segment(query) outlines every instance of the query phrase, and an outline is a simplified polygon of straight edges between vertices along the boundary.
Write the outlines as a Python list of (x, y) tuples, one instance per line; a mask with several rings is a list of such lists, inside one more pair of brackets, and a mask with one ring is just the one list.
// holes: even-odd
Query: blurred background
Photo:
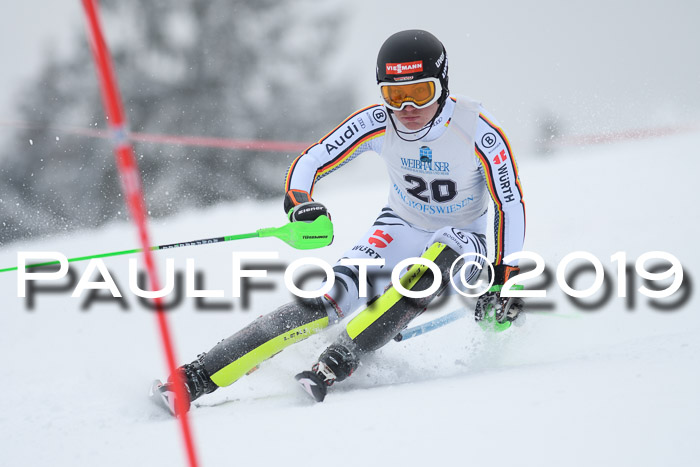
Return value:
[[(558, 147), (595, 144), (610, 139), (697, 130), (700, 119), (700, 34), (696, 24), (700, 14), (700, 3), (694, 0), (650, 1), (594, 1), (483, 2), (406, 0), (399, 2), (343, 1), (101, 0), (103, 21), (132, 131), (150, 134), (296, 142), (306, 144), (318, 140), (355, 109), (379, 102), (374, 75), (376, 52), (387, 35), (406, 28), (428, 29), (442, 40), (448, 50), (451, 91), (481, 100), (506, 129), (518, 159), (557, 157)], [(25, 0), (4, 5), (1, 21), (0, 62), (4, 64), (0, 79), (0, 244), (101, 225), (126, 218), (109, 142), (93, 135), (106, 127), (79, 0)], [(300, 151), (267, 151), (141, 142), (135, 143), (152, 217), (161, 217), (222, 202), (281, 198), (285, 170)]]
[[(263, 369), (202, 401), (191, 417), (205, 465), (273, 465), (306, 465), (308, 456), (294, 455), (321, 426), (338, 425), (362, 451), (338, 450), (338, 443), (314, 442), (314, 458), (332, 459), (335, 466), (356, 465), (362, 454), (376, 465), (590, 465), (681, 466), (698, 464), (700, 415), (700, 324), (698, 222), (692, 211), (700, 165), (700, 1), (472, 1), (99, 0), (132, 132), (159, 137), (159, 142), (135, 142), (150, 211), (153, 244), (173, 243), (283, 224), (282, 186), (286, 168), (306, 145), (319, 139), (355, 110), (379, 102), (374, 76), (376, 52), (387, 36), (401, 29), (420, 28), (434, 32), (448, 48), (451, 91), (480, 100), (505, 128), (519, 164), (528, 216), (526, 250), (542, 255), (549, 273), (527, 283), (528, 290), (547, 289), (547, 298), (527, 301), (527, 325), (500, 335), (485, 334), (468, 318), (413, 341), (387, 344), (321, 407), (305, 407), (299, 399), (292, 375), (311, 364), (343, 328), (321, 333), (266, 363)], [(129, 258), (123, 255), (105, 262), (125, 296), (118, 302), (105, 290), (94, 289), (75, 299), (68, 294), (88, 263), (74, 263), (75, 280), (37, 286), (36, 301), (18, 297), (14, 272), (0, 280), (0, 355), (4, 355), (0, 404), (0, 465), (180, 465), (183, 461), (176, 425), (159, 418), (144, 396), (148, 381), (167, 375), (150, 310), (129, 291)], [(56, 251), (72, 257), (135, 247), (138, 239), (126, 216), (106, 129), (80, 0), (26, 0), (3, 3), (0, 31), (0, 266), (16, 265), (18, 251)], [(203, 289), (226, 291), (204, 311), (195, 299), (183, 299), (170, 316), (179, 361), (187, 361), (259, 316), (290, 300), (277, 269), (246, 298), (231, 298), (230, 251), (277, 251), (286, 263), (312, 254), (333, 262), (373, 223), (389, 188), (379, 157), (369, 154), (319, 182), (314, 194), (333, 212), (335, 242), (321, 251), (295, 250), (274, 239), (253, 239), (226, 245), (168, 250), (158, 257), (160, 270), (171, 258), (180, 269), (191, 258), (206, 279)], [(553, 278), (566, 255), (581, 250), (591, 253), (603, 263), (605, 282), (591, 298), (573, 301)], [(634, 266), (644, 252), (668, 251), (683, 264), (683, 289), (669, 297), (656, 300), (640, 294), (638, 286), (665, 287), (671, 278), (645, 281)], [(280, 151), (183, 144), (184, 137), (290, 142)], [(581, 291), (593, 281), (590, 268), (568, 283)], [(453, 295), (434, 311), (474, 306)]]

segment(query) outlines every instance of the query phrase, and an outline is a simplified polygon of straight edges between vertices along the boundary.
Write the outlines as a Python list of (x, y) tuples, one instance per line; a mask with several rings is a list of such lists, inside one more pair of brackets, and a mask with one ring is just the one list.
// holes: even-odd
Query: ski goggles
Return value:
[(406, 105), (410, 104), (417, 108), (424, 108), (436, 102), (442, 93), (442, 89), (438, 78), (425, 78), (407, 83), (403, 82), (392, 83), (382, 82), (380, 85), (380, 90), (385, 106), (393, 110), (402, 110)]

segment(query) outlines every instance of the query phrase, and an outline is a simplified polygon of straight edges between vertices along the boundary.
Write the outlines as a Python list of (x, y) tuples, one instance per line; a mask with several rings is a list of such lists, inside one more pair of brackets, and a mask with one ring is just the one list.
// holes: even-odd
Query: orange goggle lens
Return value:
[(391, 84), (382, 84), (380, 87), (381, 93), (385, 103), (389, 108), (396, 110), (402, 109), (405, 105), (410, 103), (419, 108), (432, 104), (438, 98), (436, 84), (433, 80), (428, 81), (397, 85)]

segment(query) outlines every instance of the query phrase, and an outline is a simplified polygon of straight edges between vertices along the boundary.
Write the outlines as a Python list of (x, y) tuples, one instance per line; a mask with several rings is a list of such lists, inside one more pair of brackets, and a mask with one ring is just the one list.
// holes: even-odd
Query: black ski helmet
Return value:
[(448, 68), (446, 51), (443, 44), (431, 33), (421, 30), (404, 30), (396, 33), (389, 37), (380, 48), (377, 59), (376, 76), (378, 84), (385, 82), (393, 82), (410, 81), (425, 78), (438, 78), (442, 89), (442, 93), (438, 101), (440, 110), (449, 96), (448, 81)]

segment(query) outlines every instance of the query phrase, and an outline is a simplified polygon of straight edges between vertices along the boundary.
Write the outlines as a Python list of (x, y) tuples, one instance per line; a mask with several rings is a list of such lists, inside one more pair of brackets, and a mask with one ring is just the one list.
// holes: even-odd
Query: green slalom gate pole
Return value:
[[(153, 251), (200, 245), (211, 244), (253, 238), (276, 237), (294, 248), (303, 250), (320, 248), (329, 245), (333, 239), (333, 226), (329, 218), (325, 215), (319, 217), (312, 222), (292, 222), (280, 227), (263, 228), (251, 233), (233, 235), (155, 246), (148, 248)], [(67, 259), (68, 262), (75, 262), (138, 253), (144, 250), (139, 248), (71, 258)], [(27, 265), (26, 268), (46, 266), (60, 264), (58, 260)], [(0, 273), (17, 270), (18, 266), (0, 269)]]

